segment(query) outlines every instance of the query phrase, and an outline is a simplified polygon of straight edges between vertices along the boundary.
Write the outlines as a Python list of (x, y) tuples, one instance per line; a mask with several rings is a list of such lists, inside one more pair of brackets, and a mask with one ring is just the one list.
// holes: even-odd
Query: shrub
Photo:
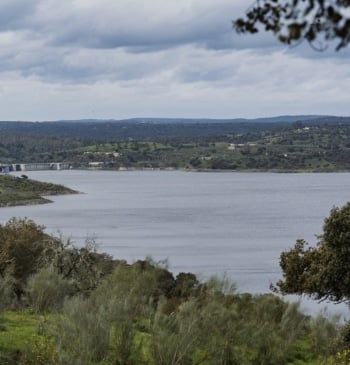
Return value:
[(14, 290), (14, 280), (11, 276), (7, 275), (3, 277), (0, 276), (0, 316), (2, 311), (8, 309), (15, 303), (16, 297)]
[(56, 340), (59, 362), (61, 365), (88, 365), (98, 363), (104, 359), (108, 352), (109, 342), (109, 333), (110, 329), (108, 324), (103, 319), (101, 311), (92, 304), (91, 300), (85, 299), (78, 297), (74, 297), (65, 301), (62, 315), (58, 320), (54, 329), (54, 333)]
[(58, 354), (54, 344), (53, 340), (49, 338), (35, 335), (32, 339), (30, 349), (22, 356), (20, 362), (19, 360), (19, 365), (59, 365), (58, 358)]
[(74, 292), (73, 284), (55, 271), (52, 266), (40, 270), (29, 279), (26, 288), (26, 292), (28, 297), (28, 301), (34, 311), (38, 312), (43, 311), (56, 311), (61, 309), (65, 298)]

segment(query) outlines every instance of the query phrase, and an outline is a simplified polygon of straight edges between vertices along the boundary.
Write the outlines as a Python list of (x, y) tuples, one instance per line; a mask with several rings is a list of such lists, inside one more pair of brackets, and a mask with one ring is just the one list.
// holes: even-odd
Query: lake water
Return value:
[[(2, 224), (12, 217), (28, 217), (47, 227), (47, 232), (55, 234), (62, 233), (80, 245), (86, 237), (94, 237), (100, 250), (111, 254), (115, 257), (132, 261), (150, 256), (156, 260), (168, 259), (171, 271), (175, 273), (182, 271), (191, 271), (204, 278), (213, 274), (226, 275), (237, 283), (239, 292), (269, 292), (269, 285), (280, 278), (279, 254), (292, 246), (297, 238), (303, 238), (310, 242), (316, 242), (315, 234), (321, 234), (323, 221), (333, 206), (341, 206), (350, 200), (350, 173), (285, 174), (263, 173), (204, 173), (173, 171), (72, 171), (46, 171), (26, 172), (27, 176), (34, 179), (64, 184), (85, 194), (52, 197), (53, 204), (0, 209), (0, 219)], [(306, 302), (305, 306), (314, 311), (317, 306)]]

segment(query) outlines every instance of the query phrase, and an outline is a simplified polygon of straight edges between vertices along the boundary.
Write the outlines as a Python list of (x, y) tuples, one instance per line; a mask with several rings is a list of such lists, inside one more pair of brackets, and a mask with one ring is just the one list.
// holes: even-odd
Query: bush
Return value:
[(0, 225), (0, 275), (4, 276), (8, 274), (14, 279), (14, 287), (18, 300), (22, 296), (25, 283), (29, 276), (35, 273), (41, 266), (42, 255), (45, 245), (45, 241), (49, 238), (44, 232), (44, 227), (36, 225), (33, 221), (26, 219), (19, 219), (13, 218), (4, 225)]
[(73, 297), (64, 303), (63, 312), (59, 318), (54, 329), (58, 353), (59, 363), (63, 365), (87, 365), (99, 363), (104, 359), (108, 352), (109, 342), (109, 324), (104, 321), (101, 311), (92, 304), (91, 300), (77, 297)]
[(29, 279), (26, 288), (26, 293), (28, 297), (28, 302), (35, 312), (46, 311), (56, 311), (61, 309), (65, 298), (73, 294), (74, 290), (73, 284), (69, 281), (60, 276), (52, 267), (48, 267), (40, 270)]
[(14, 303), (15, 303), (16, 297), (14, 290), (14, 280), (11, 276), (7, 275), (3, 277), (0, 276), (0, 313), (5, 310), (11, 308)]

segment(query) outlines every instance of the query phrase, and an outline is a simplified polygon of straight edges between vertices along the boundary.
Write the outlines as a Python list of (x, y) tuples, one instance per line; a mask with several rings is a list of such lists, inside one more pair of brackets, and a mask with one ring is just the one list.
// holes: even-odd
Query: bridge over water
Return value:
[(71, 167), (72, 166), (68, 163), (64, 162), (57, 162), (53, 163), (31, 163), (9, 164), (0, 164), (0, 172), (4, 172), (6, 173), (14, 171), (28, 171), (49, 170), (57, 170), (70, 169)]

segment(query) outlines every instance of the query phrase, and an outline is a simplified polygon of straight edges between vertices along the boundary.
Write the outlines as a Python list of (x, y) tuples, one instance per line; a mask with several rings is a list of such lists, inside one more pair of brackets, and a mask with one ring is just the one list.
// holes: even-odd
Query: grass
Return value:
[(36, 335), (38, 331), (38, 316), (28, 311), (7, 311), (2, 315), (0, 335), (0, 352), (9, 352), (22, 351), (28, 348), (29, 345), (28, 340)]
[(28, 311), (7, 311), (1, 315), (0, 324), (0, 365), (10, 365), (17, 364), (22, 354), (31, 349), (32, 345), (32, 341), (38, 334), (38, 316)]
[(57, 353), (54, 348), (52, 340), (43, 334), (43, 324), (47, 322), (48, 316), (53, 318), (54, 314), (44, 315), (38, 315), (28, 309), (23, 311), (7, 311), (2, 314), (0, 318), (0, 365), (13, 365), (18, 364), (25, 365), (29, 364), (41, 365), (55, 363), (55, 361), (48, 361), (56, 358)]

